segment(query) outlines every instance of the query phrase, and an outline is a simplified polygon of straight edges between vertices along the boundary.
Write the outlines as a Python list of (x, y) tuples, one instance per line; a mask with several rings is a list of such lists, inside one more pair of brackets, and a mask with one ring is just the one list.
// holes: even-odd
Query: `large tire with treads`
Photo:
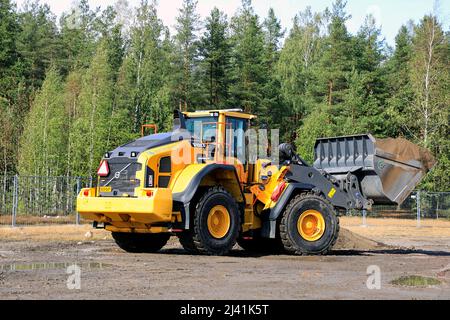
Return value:
[(170, 234), (166, 233), (151, 234), (129, 233), (125, 233), (113, 232), (112, 236), (118, 246), (122, 249), (128, 252), (133, 253), (153, 253), (158, 251), (164, 247), (170, 238)]
[(207, 190), (200, 198), (196, 204), (194, 213), (192, 219), (192, 226), (187, 230), (178, 235), (180, 242), (186, 251), (192, 254), (225, 255), (232, 249), (236, 242), (241, 226), (241, 217), (236, 200), (221, 186), (216, 186)]
[(328, 253), (336, 242), (338, 237), (340, 228), (336, 210), (327, 200), (320, 196), (309, 193), (305, 193), (297, 196), (290, 201), (283, 213), (280, 225), (280, 234), (283, 245), (286, 251), (293, 254), (304, 255), (323, 255)]

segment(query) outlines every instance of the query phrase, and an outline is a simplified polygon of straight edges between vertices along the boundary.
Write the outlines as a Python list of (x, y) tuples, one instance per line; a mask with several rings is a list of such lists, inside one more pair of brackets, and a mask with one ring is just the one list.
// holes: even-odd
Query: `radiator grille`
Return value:
[(142, 166), (134, 160), (127, 158), (113, 158), (108, 160), (108, 162), (110, 173), (107, 177), (102, 177), (99, 184), (100, 190), (100, 196), (109, 197), (113, 197), (122, 196), (126, 194), (130, 196), (134, 196), (134, 189), (140, 185), (140, 180), (136, 178), (136, 172), (141, 170)]

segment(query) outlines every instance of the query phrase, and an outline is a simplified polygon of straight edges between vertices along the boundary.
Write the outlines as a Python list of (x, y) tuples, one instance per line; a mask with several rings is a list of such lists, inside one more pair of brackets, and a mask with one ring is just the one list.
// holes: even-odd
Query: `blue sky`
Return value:
[[(389, 45), (393, 45), (395, 37), (401, 25), (411, 19), (417, 22), (424, 14), (428, 13), (437, 12), (440, 19), (443, 24), (446, 31), (450, 29), (450, 0), (441, 0), (437, 2), (434, 0), (348, 0), (347, 6), (347, 10), (352, 16), (347, 25), (350, 32), (356, 33), (363, 21), (366, 14), (371, 12), (376, 18), (378, 23), (382, 28), (382, 33)], [(308, 6), (312, 7), (313, 11), (321, 11), (332, 5), (333, 0), (253, 0), (253, 5), (256, 11), (260, 16), (265, 17), (270, 7), (273, 7), (283, 26), (289, 30), (292, 25), (292, 20), (296, 13), (302, 10)], [(231, 17), (240, 5), (241, 0), (198, 0), (198, 11), (204, 18), (211, 10), (215, 6), (224, 11)], [(159, 0), (159, 15), (167, 26), (173, 27), (177, 13), (177, 8), (180, 7), (182, 0)], [(75, 0), (40, 0), (49, 4), (53, 12), (59, 16), (62, 12), (67, 11)], [(112, 5), (117, 1), (115, 0), (88, 0), (92, 7)], [(139, 4), (140, 0), (127, 0), (133, 6)], [(17, 0), (19, 8), (25, 0)], [(439, 10), (435, 11), (436, 3), (438, 3)]]

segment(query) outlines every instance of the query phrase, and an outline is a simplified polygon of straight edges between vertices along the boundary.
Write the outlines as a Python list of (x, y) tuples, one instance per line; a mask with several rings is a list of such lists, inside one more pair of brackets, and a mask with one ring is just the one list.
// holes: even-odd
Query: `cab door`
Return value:
[(226, 121), (225, 148), (225, 152), (227, 163), (233, 164), (235, 166), (241, 183), (247, 183), (248, 151), (248, 147), (246, 143), (246, 132), (248, 128), (248, 120), (246, 119), (231, 117), (227, 117)]

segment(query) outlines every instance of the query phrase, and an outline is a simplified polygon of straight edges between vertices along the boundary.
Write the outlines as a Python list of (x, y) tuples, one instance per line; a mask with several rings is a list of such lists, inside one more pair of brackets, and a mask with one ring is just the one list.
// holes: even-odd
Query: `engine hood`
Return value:
[(178, 139), (174, 140), (174, 133), (172, 132), (170, 133), (161, 133), (143, 137), (134, 141), (130, 142), (115, 149), (109, 153), (109, 158), (119, 157), (123, 157), (132, 158), (131, 153), (134, 152), (138, 155), (143, 152), (150, 149), (170, 144), (184, 139), (181, 135)]

